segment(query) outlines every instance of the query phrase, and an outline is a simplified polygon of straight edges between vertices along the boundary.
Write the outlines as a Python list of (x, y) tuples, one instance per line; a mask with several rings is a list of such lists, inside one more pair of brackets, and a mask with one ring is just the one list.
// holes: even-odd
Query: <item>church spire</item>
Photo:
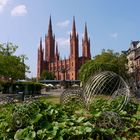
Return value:
[(50, 16), (48, 29), (48, 35), (52, 35), (52, 26), (51, 15)]
[(87, 24), (85, 22), (85, 26), (84, 39), (87, 40), (88, 40), (88, 36), (87, 29)]
[(42, 37), (40, 37), (40, 50), (42, 50)]
[(82, 46), (83, 50), (82, 51), (83, 57), (88, 58), (86, 59), (91, 59), (90, 48), (90, 39), (88, 37), (87, 26), (85, 22), (85, 27), (84, 36), (82, 40)]
[(56, 41), (56, 55), (58, 55), (58, 43)]
[(73, 23), (72, 32), (72, 36), (76, 36), (76, 28), (75, 21), (75, 17), (73, 15)]

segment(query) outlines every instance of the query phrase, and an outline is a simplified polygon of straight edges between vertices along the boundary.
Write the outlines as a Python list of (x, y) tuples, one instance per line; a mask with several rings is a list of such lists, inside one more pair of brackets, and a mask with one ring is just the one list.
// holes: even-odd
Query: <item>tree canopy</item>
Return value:
[(17, 51), (18, 46), (11, 43), (3, 43), (5, 44), (0, 44), (0, 77), (3, 77), (7, 79), (15, 80), (20, 79), (24, 79), (25, 77), (25, 73), (29, 68), (24, 62), (25, 59), (27, 59), (25, 55), (21, 55), (19, 56), (15, 55), (16, 49)]
[(49, 72), (46, 70), (44, 70), (41, 75), (40, 80), (54, 80), (55, 77), (54, 73), (50, 72)]
[(83, 64), (79, 71), (79, 75), (78, 76), (80, 80), (84, 82), (88, 80), (89, 76), (90, 76), (96, 73), (103, 71), (112, 71), (120, 75), (124, 78), (127, 78), (128, 77), (127, 72), (126, 63), (127, 65), (127, 59), (125, 55), (121, 53), (115, 53), (111, 50), (106, 50), (108, 51), (103, 50), (101, 54), (96, 56), (94, 56), (96, 57), (92, 60), (87, 61), (84, 65)]

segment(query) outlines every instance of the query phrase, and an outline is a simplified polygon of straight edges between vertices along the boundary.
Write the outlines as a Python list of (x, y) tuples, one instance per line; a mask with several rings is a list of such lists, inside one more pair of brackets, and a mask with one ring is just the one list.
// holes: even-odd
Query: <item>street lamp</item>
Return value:
[(58, 71), (62, 73), (63, 75), (63, 79), (62, 84), (65, 88), (66, 86), (66, 77), (65, 76), (67, 72), (69, 69), (70, 68), (65, 68), (63, 65)]

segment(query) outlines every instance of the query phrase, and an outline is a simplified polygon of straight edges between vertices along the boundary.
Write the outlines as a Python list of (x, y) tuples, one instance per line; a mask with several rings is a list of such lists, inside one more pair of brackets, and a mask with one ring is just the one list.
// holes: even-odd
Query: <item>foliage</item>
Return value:
[(11, 79), (11, 81), (19, 79), (24, 79), (25, 77), (25, 72), (29, 69), (27, 65), (25, 65), (24, 60), (27, 59), (25, 55), (16, 56), (15, 53), (18, 47), (18, 46), (11, 43), (6, 43), (8, 44), (4, 43), (6, 44), (0, 44), (0, 76), (5, 77), (7, 79)]
[(42, 84), (41, 83), (33, 82), (18, 82), (14, 83), (14, 88), (15, 92), (16, 90), (20, 91), (24, 91), (26, 87), (27, 88), (26, 91), (27, 90), (29, 95), (29, 93), (34, 94), (32, 93), (36, 94), (40, 94), (41, 92)]
[[(93, 114), (91, 118), (91, 122), (96, 123), (98, 130), (97, 134), (106, 136), (110, 135), (112, 139), (123, 139), (121, 138), (128, 139), (135, 138), (139, 139), (140, 137), (140, 115), (138, 111), (138, 107), (140, 107), (140, 104), (134, 102), (136, 101), (131, 99), (126, 106), (125, 106), (120, 110), (119, 111), (118, 106), (120, 106), (123, 97), (119, 97), (113, 100), (108, 100), (104, 98), (95, 99), (90, 106), (90, 110), (91, 114)], [(107, 116), (104, 119), (103, 114)], [(109, 112), (110, 115), (106, 115)], [(112, 117), (111, 115), (112, 113)]]
[[(13, 84), (12, 82), (12, 87), (13, 89), (12, 93), (22, 92), (26, 90), (26, 93), (29, 94), (34, 94), (32, 93), (36, 94), (40, 94), (41, 92), (42, 84), (35, 82), (14, 82)], [(9, 93), (9, 87), (11, 86), (11, 83), (9, 82), (4, 81), (0, 81), (1, 89), (2, 93)]]
[(9, 88), (11, 85), (11, 83), (6, 81), (0, 81), (1, 89), (2, 93), (9, 93)]
[(49, 72), (46, 70), (44, 70), (41, 74), (40, 80), (54, 80), (55, 76), (54, 73), (50, 72)]
[(105, 50), (99, 55), (95, 56), (94, 60), (90, 60), (88, 61), (83, 65), (82, 66), (79, 71), (79, 75), (78, 76), (80, 80), (84, 82), (87, 81), (88, 78), (92, 75), (99, 72), (104, 71), (112, 71), (120, 75), (125, 78), (127, 78), (128, 77), (127, 72), (126, 66), (127, 60), (125, 55), (124, 54), (114, 53), (113, 51), (109, 50), (105, 51)]
[[(57, 140), (55, 139), (62, 140), (71, 140), (75, 139), (79, 140), (84, 139), (90, 140), (94, 139), (96, 140), (101, 139), (105, 139), (109, 138), (119, 140), (134, 138), (140, 138), (140, 126), (139, 124), (140, 120), (140, 116), (137, 112), (138, 108), (138, 104), (133, 101), (129, 102), (128, 106), (122, 110), (118, 112), (113, 108), (110, 107), (112, 102), (105, 99), (97, 99), (92, 103), (89, 111), (90, 115), (85, 113), (88, 110), (84, 110), (82, 117), (79, 113), (81, 107), (77, 108), (77, 114), (69, 105), (64, 106), (57, 104), (52, 104), (45, 101), (45, 99), (39, 99), (41, 100), (32, 101), (21, 104), (13, 104), (9, 105), (1, 106), (0, 111), (0, 139), (13, 139), (17, 140), (24, 139), (37, 140), (35, 139), (44, 140)], [(106, 127), (99, 127), (98, 123), (103, 116), (104, 112), (113, 112), (116, 111), (122, 122), (123, 127), (119, 128), (115, 127), (110, 128)], [(118, 97), (117, 101), (114, 101), (115, 106), (118, 106), (120, 100)], [(129, 114), (129, 106), (132, 113)], [(114, 120), (109, 120), (112, 121)]]

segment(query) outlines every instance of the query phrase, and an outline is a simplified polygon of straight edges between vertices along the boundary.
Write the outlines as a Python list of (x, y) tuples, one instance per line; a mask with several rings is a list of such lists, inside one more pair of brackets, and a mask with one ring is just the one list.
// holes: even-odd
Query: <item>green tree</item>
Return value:
[(94, 57), (94, 59), (92, 60), (87, 61), (84, 65), (83, 64), (79, 71), (79, 75), (78, 76), (80, 80), (84, 82), (87, 81), (90, 76), (96, 73), (103, 71), (112, 71), (120, 75), (124, 78), (127, 78), (128, 77), (127, 72), (126, 66), (127, 62), (127, 59), (125, 55), (121, 53), (115, 53), (111, 50), (106, 50), (108, 51), (103, 50), (101, 54)]
[(54, 73), (50, 72), (49, 72), (46, 70), (44, 70), (41, 75), (40, 80), (54, 80), (55, 77)]
[(5, 44), (0, 44), (0, 76), (3, 77), (4, 77), (11, 80), (11, 81), (19, 79), (24, 79), (25, 77), (25, 72), (27, 72), (29, 68), (24, 62), (25, 58), (26, 59), (28, 58), (24, 55), (20, 55), (20, 56), (15, 55), (16, 49), (17, 51), (18, 46), (11, 43), (3, 43)]

